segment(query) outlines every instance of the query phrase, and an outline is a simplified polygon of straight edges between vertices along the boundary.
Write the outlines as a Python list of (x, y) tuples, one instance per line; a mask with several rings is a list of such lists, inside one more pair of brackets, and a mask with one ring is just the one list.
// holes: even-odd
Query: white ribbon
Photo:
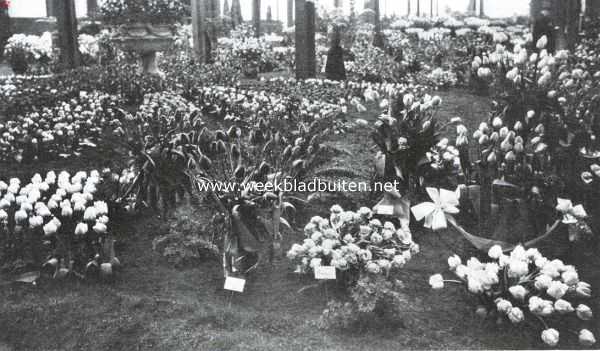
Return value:
[(556, 210), (562, 213), (563, 217), (562, 222), (566, 224), (573, 224), (577, 223), (579, 219), (587, 217), (587, 214), (584, 208), (581, 204), (579, 205), (573, 206), (572, 201), (568, 199), (557, 198), (557, 203)]
[(455, 191), (451, 191), (444, 189), (426, 188), (426, 190), (433, 202), (425, 202), (412, 207), (411, 210), (413, 214), (418, 221), (425, 219), (424, 226), (425, 228), (429, 228), (435, 231), (447, 228), (446, 213), (451, 214), (455, 214), (459, 213), (459, 209), (455, 206), (459, 206), (459, 188)]

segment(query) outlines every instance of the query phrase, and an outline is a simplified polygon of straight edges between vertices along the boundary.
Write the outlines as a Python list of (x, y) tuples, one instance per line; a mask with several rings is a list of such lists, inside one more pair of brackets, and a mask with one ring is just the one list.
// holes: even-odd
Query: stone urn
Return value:
[(156, 56), (158, 51), (164, 51), (170, 48), (174, 42), (175, 28), (172, 24), (166, 24), (133, 23), (123, 25), (119, 28), (118, 33), (113, 40), (117, 44), (125, 51), (132, 51), (138, 53), (141, 59), (141, 71), (144, 73), (159, 75), (160, 73), (157, 64)]

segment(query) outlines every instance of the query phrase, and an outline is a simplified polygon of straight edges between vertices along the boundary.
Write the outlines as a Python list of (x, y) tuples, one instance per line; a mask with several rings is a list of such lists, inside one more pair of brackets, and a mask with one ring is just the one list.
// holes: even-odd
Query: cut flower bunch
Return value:
[(364, 206), (357, 212), (345, 211), (338, 205), (334, 205), (331, 209), (330, 219), (326, 219), (318, 216), (313, 217), (305, 227), (304, 232), (307, 237), (302, 244), (294, 244), (287, 255), (289, 259), (298, 263), (296, 271), (300, 273), (307, 273), (320, 266), (332, 266), (341, 272), (347, 272), (350, 284), (359, 276), (363, 274), (371, 274), (388, 276), (392, 271), (402, 268), (419, 249), (418, 244), (414, 243), (409, 228), (398, 228), (391, 222), (382, 223), (379, 219), (373, 218), (373, 212)]

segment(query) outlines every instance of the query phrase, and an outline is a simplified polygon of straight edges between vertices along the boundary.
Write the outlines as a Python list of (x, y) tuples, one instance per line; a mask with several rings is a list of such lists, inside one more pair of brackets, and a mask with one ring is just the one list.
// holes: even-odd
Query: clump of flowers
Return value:
[(97, 61), (100, 51), (99, 37), (94, 36), (86, 34), (81, 34), (78, 36), (79, 48), (80, 52), (84, 58), (85, 62), (93, 62)]
[(430, 72), (427, 77), (433, 86), (438, 89), (446, 89), (452, 87), (456, 85), (458, 80), (456, 73), (451, 70), (446, 70), (442, 68), (437, 68)]
[(187, 10), (183, 1), (179, 0), (107, 0), (103, 2), (100, 12), (104, 22), (112, 24), (135, 23), (142, 23), (146, 22), (155, 24), (174, 23), (182, 19), (187, 14), (189, 17), (189, 10)]
[(72, 175), (65, 171), (57, 174), (52, 170), (43, 177), (36, 173), (28, 184), (22, 184), (18, 178), (12, 178), (8, 182), (0, 181), (0, 232), (1, 242), (0, 260), (4, 270), (15, 271), (26, 269), (39, 269), (42, 265), (44, 270), (55, 278), (63, 278), (69, 275), (80, 277), (88, 276), (95, 273), (109, 276), (120, 264), (114, 253), (114, 241), (112, 237), (109, 222), (109, 204), (102, 200), (101, 188), (114, 177), (107, 168), (102, 174), (96, 170), (89, 172), (81, 171)]
[[(443, 289), (446, 283), (456, 283), (465, 286), (469, 293), (477, 297), (480, 303), (475, 310), (478, 316), (496, 318), (500, 321), (509, 320), (514, 326), (538, 321), (542, 328), (541, 338), (544, 343), (552, 347), (557, 346), (561, 335), (558, 329), (558, 325), (568, 321), (570, 326), (576, 323), (591, 323), (594, 314), (585, 301), (591, 298), (591, 286), (580, 279), (576, 268), (557, 259), (551, 260), (545, 257), (535, 248), (526, 249), (522, 246), (515, 247), (509, 254), (505, 254), (500, 246), (492, 246), (488, 253), (491, 262), (482, 262), (473, 256), (464, 263), (457, 254), (448, 259), (450, 270), (459, 279), (453, 280), (445, 280), (440, 273), (430, 277), (429, 282), (433, 289)], [(581, 345), (589, 347), (595, 344), (595, 337), (589, 329), (583, 328), (575, 332)]]
[[(117, 97), (97, 92), (88, 93), (81, 90), (78, 97), (66, 102), (61, 102), (52, 108), (44, 107), (37, 111), (16, 116), (5, 123), (0, 123), (0, 160), (23, 163), (75, 156), (79, 156), (84, 148), (96, 148), (98, 142), (106, 133), (114, 130), (119, 127), (120, 123), (116, 116)], [(49, 93), (58, 93), (57, 89), (51, 89)]]

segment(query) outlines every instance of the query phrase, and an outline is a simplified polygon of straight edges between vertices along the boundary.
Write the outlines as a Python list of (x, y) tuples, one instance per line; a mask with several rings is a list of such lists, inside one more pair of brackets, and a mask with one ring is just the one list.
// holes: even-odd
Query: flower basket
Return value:
[[(514, 199), (510, 201), (493, 199), (490, 213), (486, 217), (479, 219), (483, 214), (476, 206), (481, 197), (478, 186), (463, 187), (453, 191), (442, 189), (426, 188), (432, 202), (425, 202), (412, 207), (411, 211), (418, 221), (424, 220), (424, 226), (433, 230), (452, 228), (461, 235), (471, 244), (480, 251), (485, 252), (494, 246), (499, 246), (503, 252), (508, 252), (520, 245), (526, 248), (536, 248), (544, 252), (558, 256), (564, 255), (573, 241), (585, 234), (590, 234), (590, 229), (584, 220), (588, 216), (582, 205), (574, 206), (570, 200), (558, 198), (556, 208), (551, 210), (547, 209), (540, 210), (530, 203), (525, 202), (519, 199)], [(465, 209), (471, 214), (476, 213), (476, 219), (465, 225), (460, 221), (470, 217), (460, 213)]]
[[(531, 202), (519, 197), (511, 197), (496, 188), (491, 203), (491, 212), (488, 218), (481, 218), (479, 204), (481, 199), (480, 192), (480, 186), (461, 187), (460, 201), (462, 208), (471, 209), (470, 215), (459, 215), (448, 219), (449, 224), (470, 243), (476, 248), (485, 252), (495, 245), (499, 245), (506, 251), (510, 251), (520, 243), (526, 248), (535, 247), (552, 256), (561, 256), (569, 249), (568, 227), (551, 216), (545, 215), (545, 211), (539, 209)], [(470, 233), (482, 233), (477, 236)]]
[(116, 44), (122, 47), (123, 50), (136, 52), (141, 56), (142, 72), (150, 74), (159, 74), (156, 58), (156, 52), (168, 50), (174, 44), (175, 28), (173, 25), (161, 25), (145, 23), (132, 23), (123, 25), (119, 28), (118, 35), (113, 39)]

